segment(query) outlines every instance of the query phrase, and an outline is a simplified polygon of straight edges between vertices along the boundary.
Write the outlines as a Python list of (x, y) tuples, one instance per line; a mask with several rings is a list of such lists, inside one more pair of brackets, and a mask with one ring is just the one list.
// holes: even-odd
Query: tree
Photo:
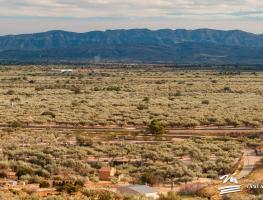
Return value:
[(44, 180), (45, 181), (40, 182), (39, 187), (42, 188), (49, 188), (50, 187), (50, 183), (49, 182)]
[(76, 135), (77, 144), (80, 146), (92, 146), (93, 144), (93, 140), (90, 138), (82, 135), (78, 135), (77, 137)]
[(152, 120), (148, 126), (148, 129), (150, 133), (156, 135), (160, 135), (165, 134), (165, 127), (159, 120), (153, 119), (155, 120)]
[(29, 176), (33, 175), (33, 170), (29, 167), (23, 166), (19, 166), (18, 168), (17, 166), (16, 175), (18, 178), (19, 178), (24, 175), (31, 175)]
[(162, 177), (156, 173), (152, 172), (145, 172), (141, 175), (140, 180), (142, 184), (145, 184), (146, 183), (152, 186), (156, 185), (160, 185), (158, 184), (163, 183), (164, 179), (163, 181), (163, 177)]

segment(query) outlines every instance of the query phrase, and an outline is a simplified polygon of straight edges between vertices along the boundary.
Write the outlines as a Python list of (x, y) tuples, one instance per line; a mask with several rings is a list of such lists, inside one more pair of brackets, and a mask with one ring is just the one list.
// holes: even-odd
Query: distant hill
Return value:
[(181, 29), (175, 30), (165, 29), (154, 31), (146, 29), (133, 29), (129, 30), (117, 30), (95, 31), (84, 33), (78, 33), (62, 31), (51, 31), (42, 33), (0, 36), (0, 61), (19, 61), (24, 62), (37, 61), (41, 62), (50, 61), (107, 61), (126, 62), (183, 63), (263, 63), (263, 35), (254, 34), (237, 30), (226, 31), (206, 29), (188, 30)]

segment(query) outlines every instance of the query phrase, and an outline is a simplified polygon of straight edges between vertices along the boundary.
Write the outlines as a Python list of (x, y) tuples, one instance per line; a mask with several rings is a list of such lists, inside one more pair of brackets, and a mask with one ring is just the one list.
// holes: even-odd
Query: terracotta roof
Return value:
[(111, 171), (112, 168), (110, 167), (103, 167), (98, 171)]
[(259, 146), (257, 146), (256, 149), (257, 150), (263, 151), (263, 145)]

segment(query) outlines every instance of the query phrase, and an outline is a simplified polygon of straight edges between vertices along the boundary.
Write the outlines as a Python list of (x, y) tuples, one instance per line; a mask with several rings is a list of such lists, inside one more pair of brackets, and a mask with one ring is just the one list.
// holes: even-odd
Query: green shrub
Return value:
[(202, 100), (202, 102), (200, 103), (207, 105), (209, 104), (209, 100)]
[(42, 181), (41, 183), (40, 181), (39, 187), (42, 188), (49, 188), (50, 187), (50, 183), (47, 181)]
[(161, 135), (165, 133), (165, 127), (159, 120), (153, 119), (155, 120), (152, 120), (148, 126), (148, 129), (151, 134), (157, 135)]
[(148, 106), (144, 104), (139, 104), (137, 107), (138, 110), (143, 110), (148, 109)]
[(53, 112), (49, 111), (46, 111), (44, 112), (40, 115), (47, 116), (51, 116), (53, 118), (57, 117), (56, 116)]
[(92, 146), (93, 145), (93, 141), (90, 137), (86, 136), (78, 135), (77, 137), (76, 135), (77, 144), (80, 146)]
[(24, 175), (28, 175), (32, 176), (34, 172), (33, 169), (29, 168), (31, 167), (23, 166), (18, 166), (16, 170), (16, 176), (20, 178), (20, 177)]
[(72, 194), (78, 192), (81, 188), (81, 186), (70, 182), (63, 182), (60, 184), (56, 185), (56, 190), (60, 192), (65, 192), (69, 194)]
[(90, 199), (95, 200), (95, 199), (98, 200), (123, 200), (123, 198), (118, 194), (105, 190), (85, 190), (82, 192), (83, 194), (84, 195)]
[(174, 192), (168, 192), (168, 194), (166, 195), (161, 194), (159, 198), (159, 200), (181, 200), (183, 199)]

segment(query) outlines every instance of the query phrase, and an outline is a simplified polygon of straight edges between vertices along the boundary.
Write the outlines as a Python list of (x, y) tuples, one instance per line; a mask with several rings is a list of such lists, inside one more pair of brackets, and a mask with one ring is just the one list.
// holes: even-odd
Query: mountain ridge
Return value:
[(45, 32), (28, 34), (0, 36), (0, 60), (22, 60), (24, 61), (37, 60), (41, 61), (46, 60), (52, 60), (56, 61), (63, 60), (85, 60), (89, 61), (99, 57), (102, 60), (110, 60), (130, 62), (145, 62), (194, 63), (233, 63), (244, 62), (263, 63), (263, 55), (261, 55), (263, 48), (263, 34), (256, 34), (238, 30), (229, 30), (229, 31), (209, 29), (197, 29), (193, 30), (179, 29), (174, 30), (170, 29), (151, 30), (149, 29), (116, 29), (118, 30), (94, 31), (81, 33), (71, 32), (60, 30), (53, 30)]

